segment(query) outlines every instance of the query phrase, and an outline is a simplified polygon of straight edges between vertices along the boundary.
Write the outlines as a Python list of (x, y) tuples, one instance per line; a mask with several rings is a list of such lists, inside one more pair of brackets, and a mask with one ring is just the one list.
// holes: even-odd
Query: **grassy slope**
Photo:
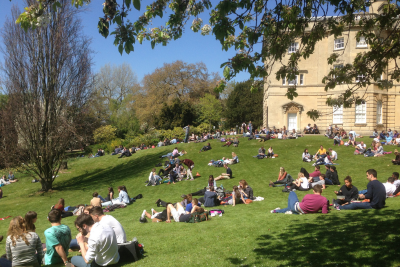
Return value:
[[(398, 239), (397, 230), (399, 199), (395, 198), (388, 199), (386, 208), (379, 211), (333, 211), (327, 215), (316, 214), (299, 216), (269, 213), (271, 209), (286, 206), (288, 193), (281, 193), (281, 188), (268, 188), (269, 181), (277, 178), (279, 167), (283, 166), (295, 178), (301, 167), (305, 167), (310, 173), (313, 169), (310, 164), (301, 162), (301, 154), (306, 146), (311, 152), (316, 152), (321, 143), (328, 148), (333, 142), (323, 136), (309, 137), (293, 140), (274, 140), (264, 143), (266, 147), (272, 145), (279, 158), (259, 160), (253, 158), (261, 144), (255, 141), (241, 140), (240, 147), (221, 147), (221, 142), (213, 141), (211, 151), (199, 154), (198, 150), (205, 144), (179, 144), (177, 148), (188, 150), (187, 157), (195, 162), (195, 170), (203, 176), (193, 181), (186, 181), (171, 185), (163, 185), (155, 187), (145, 187), (144, 182), (155, 163), (161, 162), (159, 156), (173, 149), (172, 146), (141, 151), (129, 158), (119, 159), (115, 156), (108, 156), (92, 159), (83, 158), (70, 161), (68, 173), (60, 174), (55, 183), (55, 192), (42, 195), (35, 194), (40, 185), (30, 183), (31, 178), (16, 174), (22, 181), (3, 187), (5, 198), (0, 200), (0, 217), (22, 215), (31, 210), (36, 211), (39, 215), (36, 225), (39, 235), (45, 243), (43, 231), (50, 226), (46, 219), (47, 213), (52, 205), (62, 196), (66, 201), (66, 205), (75, 205), (89, 202), (94, 190), (105, 196), (107, 186), (127, 185), (130, 197), (142, 193), (144, 197), (129, 207), (115, 211), (111, 214), (123, 224), (129, 239), (135, 236), (144, 244), (148, 257), (136, 263), (137, 266), (169, 266), (200, 265), (229, 266), (235, 265), (254, 266), (285, 266), (289, 265), (306, 266), (391, 266), (398, 265)], [(229, 156), (233, 150), (239, 155), (240, 163), (232, 167), (234, 179), (217, 182), (230, 189), (241, 179), (246, 179), (254, 190), (255, 195), (264, 197), (265, 201), (233, 207), (222, 207), (226, 212), (223, 217), (217, 217), (208, 222), (197, 224), (171, 223), (155, 223), (139, 224), (139, 217), (143, 209), (157, 208), (154, 203), (159, 198), (169, 201), (179, 201), (181, 194), (196, 191), (204, 187), (210, 174), (217, 175), (225, 169), (207, 166), (208, 160)], [(371, 167), (378, 171), (378, 179), (383, 182), (398, 168), (390, 163), (394, 154), (379, 158), (367, 158), (353, 155), (353, 148), (336, 147), (339, 157), (337, 168), (341, 182), (347, 174), (352, 177), (355, 185), (361, 190), (366, 188), (367, 180), (364, 172)], [(329, 186), (322, 194), (332, 200), (337, 186)], [(6, 235), (10, 219), (0, 222), (0, 234)], [(73, 237), (77, 232), (73, 226), (74, 218), (69, 217), (62, 221), (72, 229)], [(0, 243), (0, 250), (5, 252), (5, 241)], [(297, 192), (300, 200), (307, 192)], [(385, 147), (386, 150), (394, 150), (394, 147)], [(369, 144), (371, 139), (365, 140)]]

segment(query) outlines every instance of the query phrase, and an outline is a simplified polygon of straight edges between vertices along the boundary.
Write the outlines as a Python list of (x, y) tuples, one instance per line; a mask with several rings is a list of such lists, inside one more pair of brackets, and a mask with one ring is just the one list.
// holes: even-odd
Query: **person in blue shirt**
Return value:
[(102, 203), (102, 206), (108, 206), (112, 204), (129, 204), (130, 202), (129, 196), (128, 196), (127, 192), (123, 190), (124, 188), (124, 186), (119, 186), (118, 188), (119, 194), (118, 198), (116, 198), (110, 201)]
[(392, 143), (392, 135), (391, 137), (389, 133), (387, 133), (386, 136), (386, 145), (388, 145)]
[(188, 214), (192, 213), (193, 208), (193, 204), (196, 208), (197, 205), (197, 207), (201, 207), (201, 205), (198, 200), (199, 199), (195, 198), (191, 200), (193, 201), (192, 202), (187, 204), (186, 207), (185, 212), (186, 210), (186, 214)]

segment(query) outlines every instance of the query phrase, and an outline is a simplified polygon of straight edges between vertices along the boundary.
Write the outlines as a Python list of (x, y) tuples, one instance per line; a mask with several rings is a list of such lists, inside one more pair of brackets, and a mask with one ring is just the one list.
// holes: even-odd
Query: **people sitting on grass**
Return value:
[(332, 162), (338, 160), (338, 155), (336, 151), (335, 151), (331, 148), (329, 148), (330, 157)]
[(387, 133), (386, 135), (385, 142), (386, 140), (386, 145), (391, 145), (392, 143), (392, 141), (393, 137)]
[(15, 177), (12, 171), (9, 171), (8, 180), (8, 182), (12, 183), (17, 182), (18, 182), (18, 179), (15, 179)]
[(158, 175), (156, 173), (156, 168), (153, 168), (149, 175), (149, 178), (146, 184), (146, 186), (151, 186), (149, 185), (154, 186), (159, 185), (162, 180), (162, 178)]
[(298, 173), (298, 178), (294, 181), (293, 181), (291, 186), (290, 189), (291, 190), (293, 191), (295, 189), (301, 191), (305, 191), (309, 190), (309, 186), (307, 178), (305, 177), (303, 173), (299, 172), (301, 173)]
[(317, 213), (321, 210), (323, 214), (328, 214), (328, 200), (322, 196), (322, 185), (315, 185), (313, 188), (313, 194), (309, 194), (305, 195), (302, 201), (300, 202), (295, 192), (291, 191), (288, 198), (288, 206), (283, 209), (277, 208), (271, 211), (271, 213), (300, 214)]
[(386, 141), (386, 134), (384, 130), (383, 129), (379, 136), (379, 139), (384, 141), (385, 139)]
[(232, 176), (232, 170), (227, 166), (229, 165), (225, 163), (224, 165), (223, 165), (226, 170), (226, 173), (223, 173), (219, 176), (215, 178), (215, 181), (225, 179), (230, 179), (234, 176)]
[(198, 200), (202, 202), (204, 206), (205, 207), (211, 207), (218, 206), (220, 203), (220, 199), (219, 201), (218, 196), (215, 190), (214, 186), (210, 186), (208, 190), (204, 193), (204, 200), (200, 199)]
[(17, 216), (12, 219), (9, 225), (6, 242), (6, 259), (3, 258), (1, 262), (2, 266), (34, 266), (36, 267), (41, 266), (42, 262), (43, 252), (42, 244), (39, 236), (34, 232), (26, 230), (25, 221), (21, 216)]
[(389, 177), (386, 183), (383, 183), (383, 184), (385, 188), (386, 193), (386, 197), (393, 197), (395, 194), (396, 188), (397, 190), (396, 185), (394, 185), (395, 178), (393, 177)]
[(322, 146), (324, 145), (320, 145), (320, 149), (316, 152), (315, 156), (318, 160), (318, 158), (322, 158), (326, 157), (326, 149)]
[(53, 210), (48, 213), (48, 219), (51, 225), (44, 233), (46, 240), (46, 251), (44, 259), (46, 265), (50, 265), (60, 263), (64, 263), (65, 266), (68, 261), (68, 251), (70, 246), (71, 238), (71, 230), (67, 225), (61, 224), (62, 215), (59, 210)]
[(336, 133), (333, 139), (333, 143), (334, 147), (336, 145), (340, 146), (341, 144), (342, 138), (339, 133)]
[(103, 156), (104, 154), (104, 150), (100, 148), (99, 148), (97, 152), (93, 157), (92, 155), (92, 158), (99, 157)]
[(25, 219), (26, 231), (29, 232), (34, 232), (36, 231), (36, 227), (35, 224), (37, 220), (37, 213), (33, 211), (29, 211), (25, 214), (24, 221)]
[(309, 177), (308, 181), (309, 183), (309, 187), (312, 188), (316, 185), (317, 185), (317, 184), (322, 186), (322, 189), (326, 189), (325, 182), (325, 174), (320, 174), (318, 178), (313, 177)]
[(235, 205), (240, 203), (240, 201), (245, 202), (245, 200), (239, 190), (238, 186), (233, 186), (233, 188), (231, 196), (224, 198), (222, 202), (221, 200), (221, 204), (227, 205), (226, 204), (230, 205), (235, 206)]
[(239, 161), (238, 157), (235, 152), (232, 152), (232, 157), (231, 159), (223, 157), (223, 162), (227, 164), (231, 164), (230, 165), (238, 163)]
[(266, 158), (270, 158), (274, 157), (274, 152), (272, 146), (270, 146), (267, 151), (267, 153)]
[(369, 182), (367, 185), (367, 192), (364, 194), (359, 194), (358, 198), (362, 200), (366, 200), (362, 202), (353, 202), (348, 204), (342, 205), (334, 205), (337, 210), (344, 210), (367, 209), (382, 209), (385, 205), (386, 197), (386, 193), (385, 186), (381, 182), (377, 180), (377, 171), (374, 169), (369, 169), (366, 173)]
[(102, 207), (107, 206), (114, 204), (123, 205), (130, 204), (130, 200), (128, 195), (126, 191), (126, 187), (125, 189), (124, 186), (119, 186), (118, 189), (119, 194), (118, 198), (113, 199), (110, 201), (102, 203)]
[(122, 151), (121, 150), (121, 154), (118, 158), (126, 157), (130, 157), (132, 155), (130, 151), (130, 150), (125, 147), (124, 147)]
[(104, 202), (107, 201), (109, 201), (113, 199), (114, 197), (114, 191), (112, 187), (110, 187), (109, 186), (108, 191), (107, 197), (106, 197)]
[(305, 149), (302, 155), (302, 160), (305, 162), (311, 162), (312, 159), (310, 153), (309, 154), (308, 149)]
[(93, 194), (93, 198), (91, 199), (90, 204), (91, 205), (95, 207), (101, 207), (102, 200), (98, 197), (98, 195), (99, 197), (98, 192), (94, 192)]
[(253, 190), (248, 184), (246, 180), (243, 179), (239, 181), (239, 190), (241, 194), (241, 199), (243, 200), (244, 204), (250, 204), (245, 200), (250, 199), (248, 200), (253, 200), (254, 198), (253, 194)]
[(316, 177), (319, 177), (321, 173), (320, 171), (320, 167), (321, 166), (318, 165), (314, 166), (314, 172), (310, 173), (309, 176), (310, 177), (314, 177), (312, 178)]
[(58, 210), (61, 212), (61, 217), (63, 218), (71, 216), (73, 216), (73, 213), (72, 212), (68, 212), (64, 210), (65, 206), (65, 202), (63, 198), (60, 198), (57, 203), (57, 204), (54, 205), (53, 209), (57, 209)]
[(362, 141), (358, 144), (357, 144), (355, 148), (356, 148), (355, 153), (356, 154), (364, 154), (366, 150), (366, 143), (365, 145), (363, 141)]
[(340, 185), (340, 181), (338, 175), (338, 171), (337, 173), (336, 167), (331, 165), (330, 168), (330, 175), (329, 179), (332, 181), (333, 185)]
[(206, 146), (202, 146), (204, 147), (198, 152), (200, 153), (204, 151), (207, 151), (212, 149), (210, 143), (206, 143), (208, 144)]
[(357, 188), (353, 185), (352, 184), (352, 180), (350, 176), (347, 176), (344, 180), (345, 185), (342, 186), (339, 191), (334, 191), (334, 193), (338, 196), (340, 196), (340, 198), (332, 200), (332, 204), (341, 205), (352, 203), (350, 202), (358, 199), (359, 192)]
[(280, 171), (279, 172), (277, 181), (275, 182), (270, 181), (269, 186), (271, 187), (275, 187), (277, 185), (282, 185), (282, 186), (288, 183), (288, 175), (284, 168), (282, 167), (280, 167)]
[(260, 147), (258, 151), (258, 155), (252, 157), (255, 157), (253, 158), (263, 159), (265, 156), (266, 152), (263, 146), (261, 147)]
[(174, 165), (170, 163), (168, 163), (164, 169), (160, 169), (158, 173), (158, 175), (164, 177), (168, 176), (170, 172), (174, 167)]
[(123, 227), (120, 222), (110, 215), (105, 215), (102, 208), (97, 206), (98, 207), (94, 207), (89, 211), (89, 215), (91, 216), (95, 223), (98, 223), (104, 226), (108, 226), (112, 228), (115, 234), (117, 241), (118, 244), (126, 243), (127, 239), (125, 231)]
[(396, 148), (394, 152), (395, 158), (396, 159), (392, 160), (392, 163), (395, 165), (400, 165), (400, 154), (397, 150)]
[(318, 158), (318, 160), (311, 166), (322, 165), (332, 164), (332, 161), (330, 156), (330, 152), (326, 152), (326, 153), (325, 157), (322, 157)]
[[(120, 256), (118, 252), (118, 245), (115, 233), (110, 226), (94, 222), (93, 218), (90, 215), (82, 214), (75, 220), (75, 225), (79, 232), (76, 238), (79, 245), (82, 256), (73, 256), (71, 259), (71, 263), (76, 267), (101, 266), (109, 266), (118, 263)], [(86, 246), (85, 244), (85, 237), (89, 235)]]
[(114, 152), (110, 155), (116, 155), (121, 153), (121, 145), (120, 147), (116, 146), (115, 147)]

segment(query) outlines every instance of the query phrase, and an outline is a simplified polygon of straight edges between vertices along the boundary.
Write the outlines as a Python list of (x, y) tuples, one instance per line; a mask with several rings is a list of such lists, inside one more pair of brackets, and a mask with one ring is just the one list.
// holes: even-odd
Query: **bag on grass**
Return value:
[(340, 142), (340, 145), (344, 145), (344, 141), (342, 139)]
[(205, 211), (201, 213), (200, 212), (196, 212), (192, 213), (190, 218), (188, 222), (187, 220), (187, 223), (198, 223), (203, 221), (207, 221), (208, 219), (208, 211)]
[(254, 201), (250, 199), (246, 199), (245, 202), (247, 204), (249, 204), (253, 202)]

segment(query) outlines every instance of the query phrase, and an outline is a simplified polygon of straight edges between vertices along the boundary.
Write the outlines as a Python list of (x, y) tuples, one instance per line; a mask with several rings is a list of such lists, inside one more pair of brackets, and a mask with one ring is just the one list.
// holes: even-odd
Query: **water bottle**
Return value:
[(220, 185), (221, 189), (223, 189), (223, 185), (222, 184)]

